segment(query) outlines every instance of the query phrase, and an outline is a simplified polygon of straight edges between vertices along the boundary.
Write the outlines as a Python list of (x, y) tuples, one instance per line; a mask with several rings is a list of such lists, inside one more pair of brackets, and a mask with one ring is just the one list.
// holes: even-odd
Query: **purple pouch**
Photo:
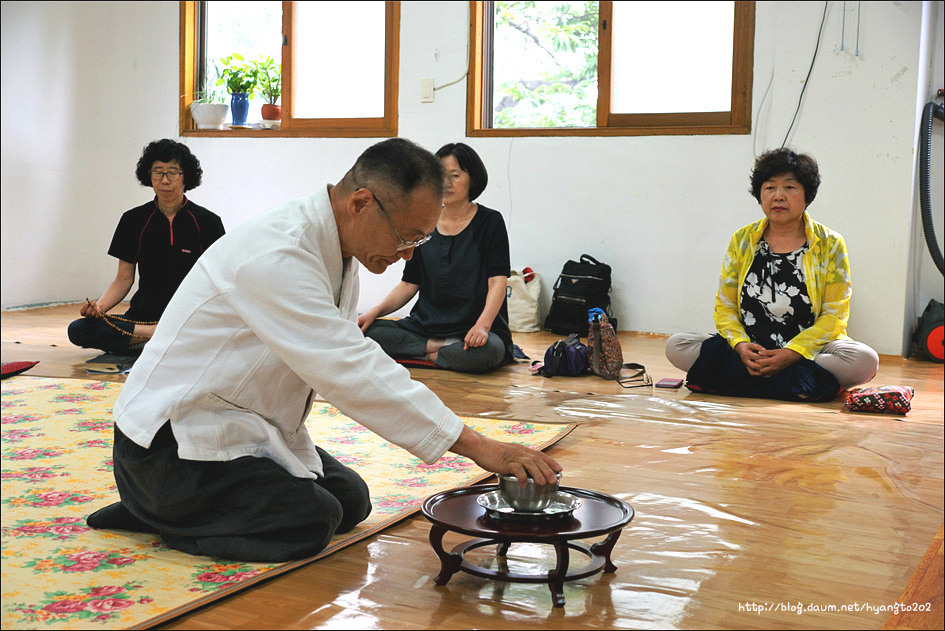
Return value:
[(576, 376), (585, 373), (588, 365), (587, 352), (587, 347), (581, 342), (578, 334), (571, 334), (567, 339), (557, 341), (546, 350), (544, 358), (544, 365), (538, 372), (544, 377), (563, 376)]

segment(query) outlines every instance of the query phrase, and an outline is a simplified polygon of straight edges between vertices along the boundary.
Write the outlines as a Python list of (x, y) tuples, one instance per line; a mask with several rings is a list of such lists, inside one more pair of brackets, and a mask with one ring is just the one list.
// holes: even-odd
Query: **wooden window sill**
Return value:
[(220, 129), (183, 130), (180, 135), (188, 137), (246, 138), (275, 138), (298, 137), (329, 137), (333, 138), (344, 137), (360, 138), (365, 137), (391, 137), (396, 136), (396, 130), (365, 128), (328, 128), (319, 130), (305, 129), (300, 130), (282, 129), (265, 129), (260, 127), (228, 128)]

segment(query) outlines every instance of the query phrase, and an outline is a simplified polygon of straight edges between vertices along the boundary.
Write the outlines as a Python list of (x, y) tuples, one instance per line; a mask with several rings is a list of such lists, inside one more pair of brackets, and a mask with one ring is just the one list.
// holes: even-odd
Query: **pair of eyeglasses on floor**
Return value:
[(397, 237), (402, 242), (397, 246), (396, 251), (400, 252), (409, 249), (418, 247), (426, 243), (433, 237), (431, 233), (413, 241), (408, 241), (404, 239), (394, 225), (379, 199), (373, 191), (362, 186), (358, 189), (363, 188), (371, 193), (382, 215), (386, 220)]
[(623, 388), (634, 388), (652, 386), (653, 382), (652, 378), (646, 371), (645, 367), (641, 364), (629, 363), (624, 366), (631, 369), (636, 369), (636, 372), (627, 377), (618, 378), (617, 381)]

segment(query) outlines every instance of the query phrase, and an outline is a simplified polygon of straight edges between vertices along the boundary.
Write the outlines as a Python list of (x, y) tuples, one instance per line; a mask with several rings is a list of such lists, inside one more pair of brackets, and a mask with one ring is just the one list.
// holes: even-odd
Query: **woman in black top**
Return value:
[[(422, 247), (417, 247), (406, 263), (401, 281), (381, 303), (359, 317), (359, 324), (367, 336), (377, 341), (388, 354), (396, 358), (420, 358), (429, 360), (439, 367), (463, 372), (480, 373), (491, 371), (512, 359), (512, 338), (508, 323), (506, 289), (510, 268), (508, 234), (501, 214), (474, 202), (487, 185), (487, 172), (480, 158), (472, 148), (462, 143), (450, 143), (436, 152), (446, 169), (447, 181), (443, 212), (430, 241)], [(419, 293), (418, 298), (408, 317), (398, 320), (377, 320), (403, 307)]]
[[(70, 341), (79, 346), (98, 349), (117, 355), (136, 354), (153, 333), (157, 322), (177, 288), (201, 254), (225, 232), (222, 221), (216, 214), (188, 200), (184, 193), (200, 185), (202, 172), (199, 162), (186, 145), (167, 139), (147, 144), (136, 166), (136, 177), (143, 186), (151, 186), (155, 194), (154, 200), (123, 213), (115, 232), (107, 254), (118, 258), (118, 270), (115, 278), (98, 300), (85, 302), (80, 309), (81, 318), (72, 322), (68, 330)], [(136, 272), (139, 276), (137, 290), (132, 297), (130, 309), (120, 317), (107, 312), (121, 302), (134, 285)]]

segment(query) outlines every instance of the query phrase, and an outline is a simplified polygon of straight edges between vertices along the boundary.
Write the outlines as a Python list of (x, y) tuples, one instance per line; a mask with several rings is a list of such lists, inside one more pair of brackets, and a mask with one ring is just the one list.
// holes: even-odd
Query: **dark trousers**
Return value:
[[(434, 364), (444, 369), (470, 373), (486, 373), (503, 365), (505, 361), (505, 345), (496, 334), (490, 332), (486, 344), (480, 347), (465, 349), (463, 340), (443, 346), (439, 351)], [(411, 331), (399, 325), (397, 320), (378, 319), (368, 329), (365, 335), (378, 343), (389, 357), (399, 358), (423, 356), (428, 337)]]
[(188, 553), (242, 561), (278, 562), (312, 556), (325, 548), (334, 534), (348, 532), (371, 513), (369, 489), (360, 476), (318, 447), (325, 475), (317, 480), (297, 478), (269, 458), (245, 456), (231, 461), (196, 461), (179, 459), (178, 446), (168, 421), (156, 435), (149, 449), (136, 445), (115, 426), (114, 471), (121, 502), (97, 511), (87, 519), (90, 527), (121, 529), (159, 533), (168, 546)]
[[(68, 328), (68, 338), (74, 344), (81, 347), (98, 349), (110, 354), (125, 356), (135, 356), (139, 354), (144, 342), (141, 338), (133, 338), (129, 335), (119, 332), (99, 318), (82, 318), (72, 321)], [(135, 324), (128, 322), (118, 321), (113, 319), (111, 322), (128, 333), (133, 333)]]

